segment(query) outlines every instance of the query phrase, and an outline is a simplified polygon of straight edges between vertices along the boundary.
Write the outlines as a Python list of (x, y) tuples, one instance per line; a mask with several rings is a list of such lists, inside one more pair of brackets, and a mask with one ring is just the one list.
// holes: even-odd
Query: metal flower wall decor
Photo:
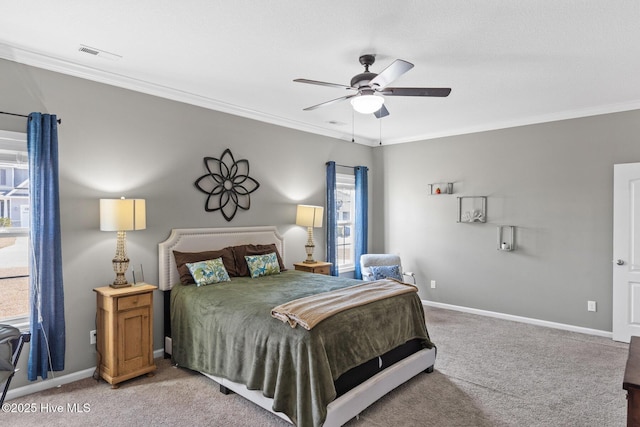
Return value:
[(204, 157), (203, 161), (208, 173), (198, 178), (194, 183), (197, 189), (208, 195), (205, 204), (205, 211), (209, 212), (220, 211), (227, 221), (231, 221), (239, 208), (245, 210), (250, 209), (250, 194), (258, 189), (260, 185), (257, 181), (249, 176), (249, 163), (247, 159), (235, 160), (230, 149), (226, 149), (220, 158)]

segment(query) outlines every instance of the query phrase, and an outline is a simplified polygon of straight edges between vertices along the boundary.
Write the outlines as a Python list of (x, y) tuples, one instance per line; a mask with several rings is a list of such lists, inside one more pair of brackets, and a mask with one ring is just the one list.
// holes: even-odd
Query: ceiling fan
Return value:
[(411, 63), (398, 59), (378, 74), (369, 71), (369, 67), (375, 62), (375, 55), (369, 54), (360, 56), (359, 61), (365, 68), (364, 72), (356, 75), (351, 79), (350, 86), (306, 79), (295, 79), (294, 82), (298, 82), (338, 88), (357, 92), (345, 96), (305, 108), (304, 110), (307, 111), (326, 106), (345, 100), (350, 99), (354, 109), (359, 112), (365, 114), (373, 113), (378, 119), (390, 115), (384, 104), (384, 96), (415, 96), (446, 97), (451, 93), (451, 88), (429, 88), (387, 87), (392, 82), (415, 66)]

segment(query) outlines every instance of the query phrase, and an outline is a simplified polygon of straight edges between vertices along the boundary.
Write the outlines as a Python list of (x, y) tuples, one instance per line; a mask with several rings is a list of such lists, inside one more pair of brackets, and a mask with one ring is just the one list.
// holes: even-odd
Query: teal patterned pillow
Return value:
[(373, 276), (374, 280), (380, 280), (386, 278), (392, 278), (400, 281), (404, 281), (401, 272), (400, 274), (400, 269), (399, 265), (392, 265), (388, 266), (370, 266), (370, 269)]
[(266, 254), (246, 256), (245, 257), (251, 278), (255, 278), (263, 276), (271, 275), (280, 273), (280, 269), (277, 257), (275, 252)]
[(230, 281), (230, 278), (225, 268), (221, 257), (215, 259), (185, 264), (191, 273), (197, 286), (201, 286), (213, 284), (226, 281)]

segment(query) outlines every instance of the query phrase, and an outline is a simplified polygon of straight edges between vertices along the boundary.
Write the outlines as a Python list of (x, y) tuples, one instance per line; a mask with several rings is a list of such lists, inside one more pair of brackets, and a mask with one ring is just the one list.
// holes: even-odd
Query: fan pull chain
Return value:
[(355, 114), (353, 109), (351, 109), (352, 113), (352, 141), (350, 142), (354, 143), (355, 142), (354, 133), (355, 132), (354, 129)]
[(381, 139), (382, 129), (382, 118), (380, 118), (379, 121), (379, 144), (381, 147), (382, 143)]

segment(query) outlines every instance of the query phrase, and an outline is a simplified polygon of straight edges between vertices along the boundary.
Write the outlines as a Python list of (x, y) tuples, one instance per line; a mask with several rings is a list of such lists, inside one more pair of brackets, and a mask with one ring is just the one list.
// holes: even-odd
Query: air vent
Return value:
[(101, 52), (98, 51), (85, 46), (81, 46), (79, 49), (79, 51), (93, 55), (97, 55), (96, 56)]
[(111, 60), (115, 61), (121, 59), (122, 56), (91, 47), (80, 44), (79, 51), (85, 53), (102, 58)]

